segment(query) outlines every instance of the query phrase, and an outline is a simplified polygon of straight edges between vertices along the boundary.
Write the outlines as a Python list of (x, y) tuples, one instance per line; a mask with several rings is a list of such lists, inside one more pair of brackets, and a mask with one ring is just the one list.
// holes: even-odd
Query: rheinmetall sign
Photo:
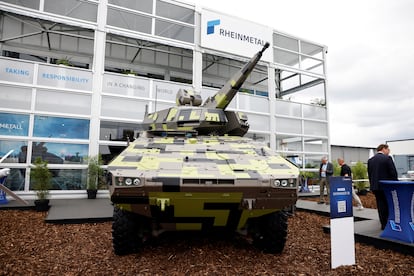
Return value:
[[(273, 31), (271, 28), (245, 20), (228, 16), (223, 14), (203, 9), (201, 19), (201, 45), (204, 47), (239, 55), (249, 57), (253, 56), (268, 41), (272, 46), (272, 35)], [(265, 51), (263, 55), (262, 59), (268, 61), (272, 61), (272, 51)]]

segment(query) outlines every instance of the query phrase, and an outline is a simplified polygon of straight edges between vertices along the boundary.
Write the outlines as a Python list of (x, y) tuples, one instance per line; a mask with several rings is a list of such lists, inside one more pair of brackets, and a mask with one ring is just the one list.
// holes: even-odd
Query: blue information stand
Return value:
[(330, 177), (329, 184), (330, 182), (330, 210), (331, 218), (336, 218), (351, 217), (353, 216), (352, 199), (352, 181), (350, 178), (342, 177)]
[(350, 178), (340, 177), (329, 177), (330, 189), (330, 210), (331, 218), (330, 222), (331, 242), (331, 267), (334, 268), (344, 265), (355, 265), (355, 250), (354, 227), (353, 215), (352, 198), (352, 182)]
[(381, 181), (381, 184), (385, 193), (388, 205), (389, 215), (387, 224), (380, 236), (383, 237), (403, 241), (409, 243), (414, 243), (414, 182), (410, 181)]

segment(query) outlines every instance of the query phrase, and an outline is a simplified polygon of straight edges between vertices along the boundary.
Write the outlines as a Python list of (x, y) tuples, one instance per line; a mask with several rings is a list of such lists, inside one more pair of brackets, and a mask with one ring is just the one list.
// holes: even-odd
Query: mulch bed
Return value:
[[(330, 235), (323, 232), (322, 226), (329, 223), (329, 218), (302, 211), (298, 211), (289, 218), (289, 230), (288, 239), (283, 253), (274, 255), (261, 253), (245, 240), (235, 235), (232, 239), (219, 236), (204, 236), (199, 233), (165, 233), (154, 242), (147, 245), (138, 253), (125, 256), (116, 256), (112, 251), (111, 222), (88, 224), (70, 224), (62, 225), (48, 224), (44, 222), (46, 214), (32, 211), (2, 210), (0, 214), (0, 275), (283, 275), (413, 275), (414, 267), (414, 257), (387, 250), (380, 250), (372, 246), (356, 243), (356, 265), (340, 267), (332, 270), (330, 256)], [(371, 208), (372, 195), (360, 196), (365, 206)]]

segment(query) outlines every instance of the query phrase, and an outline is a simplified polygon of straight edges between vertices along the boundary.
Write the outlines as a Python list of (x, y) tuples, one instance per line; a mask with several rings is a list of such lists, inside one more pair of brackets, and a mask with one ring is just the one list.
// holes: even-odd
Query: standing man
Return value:
[[(340, 176), (348, 177), (352, 179), (352, 172), (350, 167), (345, 163), (343, 158), (338, 158), (337, 160), (339, 165), (341, 166)], [(364, 208), (361, 201), (359, 197), (356, 193), (354, 188), (352, 184), (352, 193), (353, 199), (357, 202), (358, 210), (363, 210)]]
[(385, 144), (380, 144), (377, 148), (377, 154), (372, 157), (368, 160), (368, 173), (370, 184), (370, 189), (374, 194), (376, 198), (377, 208), (382, 230), (384, 229), (387, 223), (388, 219), (388, 206), (385, 194), (380, 184), (380, 180), (398, 180), (398, 176), (396, 168), (394, 163), (392, 159), (389, 155), (390, 151), (389, 146)]
[(329, 177), (333, 175), (333, 167), (332, 163), (328, 162), (328, 161), (327, 157), (323, 157), (321, 161), (319, 173), (320, 181), (320, 199), (318, 203), (318, 204), (322, 204), (325, 202), (324, 197), (324, 191), (326, 186), (327, 193), (327, 197), (326, 204), (329, 205), (330, 191), (329, 181)]

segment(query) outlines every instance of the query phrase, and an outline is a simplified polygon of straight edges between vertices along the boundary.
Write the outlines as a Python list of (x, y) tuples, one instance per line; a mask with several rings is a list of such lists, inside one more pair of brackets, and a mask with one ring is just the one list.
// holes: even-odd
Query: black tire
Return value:
[(117, 207), (114, 208), (112, 229), (113, 247), (116, 255), (124, 255), (132, 253), (136, 253), (142, 246), (145, 239), (148, 238), (148, 234), (150, 233), (150, 225), (149, 220), (144, 217), (135, 214), (127, 211), (122, 210)]
[(269, 214), (256, 219), (253, 223), (250, 231), (253, 237), (253, 245), (265, 253), (269, 253), (273, 254), (280, 253), (283, 251), (286, 241), (287, 235), (288, 218), (286, 213), (283, 211), (279, 211), (274, 213)]

